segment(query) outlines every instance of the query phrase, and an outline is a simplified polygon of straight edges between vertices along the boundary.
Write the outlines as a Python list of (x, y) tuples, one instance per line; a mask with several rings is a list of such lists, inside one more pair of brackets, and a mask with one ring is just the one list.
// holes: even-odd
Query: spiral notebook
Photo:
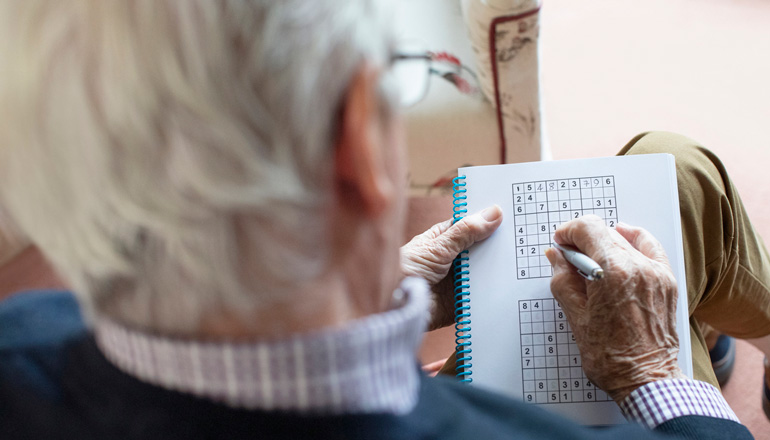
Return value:
[(491, 237), (461, 254), (455, 262), (457, 371), (461, 381), (497, 391), (556, 412), (584, 424), (597, 425), (626, 423), (615, 403), (586, 377), (581, 368), (581, 358), (565, 315), (550, 291), (552, 269), (543, 252), (551, 245), (553, 232), (562, 223), (587, 214), (599, 215), (612, 228), (618, 221), (646, 228), (663, 244), (678, 284), (677, 328), (680, 344), (679, 364), (685, 374), (692, 378), (692, 363), (686, 290), (684, 259), (674, 156), (655, 154), (459, 168), (454, 184), (454, 220), (497, 203), (503, 210), (503, 223)]

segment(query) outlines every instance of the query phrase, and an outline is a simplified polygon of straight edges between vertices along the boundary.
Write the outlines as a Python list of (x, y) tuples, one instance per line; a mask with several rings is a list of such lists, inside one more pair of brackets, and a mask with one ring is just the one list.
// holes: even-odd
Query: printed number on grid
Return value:
[(565, 315), (558, 302), (552, 298), (533, 300), (519, 300), (519, 318), (521, 347), (523, 393), (522, 397), (525, 402), (539, 404), (608, 401), (612, 400), (607, 394), (593, 384), (586, 376), (582, 369), (582, 361), (572, 332)]
[(593, 214), (603, 218), (609, 227), (615, 227), (618, 220), (615, 195), (615, 177), (610, 175), (554, 180), (548, 180), (516, 183), (512, 185), (515, 232), (517, 279), (543, 278), (552, 276), (552, 268), (544, 253), (547, 248), (552, 246), (552, 235), (560, 224), (584, 215)]

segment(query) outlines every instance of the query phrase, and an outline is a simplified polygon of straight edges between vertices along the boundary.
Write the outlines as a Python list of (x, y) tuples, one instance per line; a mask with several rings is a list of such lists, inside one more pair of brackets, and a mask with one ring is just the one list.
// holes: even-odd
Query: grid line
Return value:
[(520, 300), (518, 304), (519, 316), (522, 368), (522, 397), (525, 402), (537, 404), (567, 403), (601, 401), (613, 401), (606, 393), (594, 385), (586, 376), (582, 368), (582, 360), (566, 316), (557, 301), (552, 298)]
[(615, 177), (611, 175), (524, 182), (512, 184), (513, 207), (515, 234), (517, 279), (542, 278), (553, 276), (551, 266), (544, 254), (546, 249), (552, 246), (552, 235), (560, 224), (584, 215), (593, 214), (603, 218), (609, 227), (614, 227), (618, 220), (615, 192)]

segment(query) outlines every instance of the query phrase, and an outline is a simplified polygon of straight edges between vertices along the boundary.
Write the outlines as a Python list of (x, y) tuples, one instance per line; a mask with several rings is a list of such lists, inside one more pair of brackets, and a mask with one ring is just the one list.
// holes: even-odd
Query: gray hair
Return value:
[(273, 301), (291, 301), (285, 293), (323, 273), (329, 250), (322, 207), (330, 196), (334, 130), (341, 102), (354, 72), (364, 59), (384, 65), (392, 48), (386, 1), (372, 0), (22, 0), (0, 0), (0, 119), (5, 127), (0, 130), (0, 196), (14, 222), (41, 248), (86, 305), (133, 325), (169, 332), (186, 332), (196, 328), (205, 310), (222, 309), (248, 312)]

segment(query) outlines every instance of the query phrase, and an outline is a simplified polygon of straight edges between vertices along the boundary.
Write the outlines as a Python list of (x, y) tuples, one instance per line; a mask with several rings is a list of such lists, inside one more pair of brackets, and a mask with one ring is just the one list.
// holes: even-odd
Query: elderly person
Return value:
[[(442, 223), (398, 252), (405, 212), (403, 145), (392, 66), (396, 59), (386, 0), (217, 1), (213, 0), (57, 1), (27, 0), (0, 2), (0, 121), (0, 198), (14, 222), (44, 251), (74, 292), (89, 328), (58, 333), (62, 321), (38, 319), (56, 303), (71, 319), (77, 308), (67, 292), (27, 294), (5, 300), (0, 316), (14, 316), (18, 327), (2, 346), (0, 365), (0, 433), (3, 438), (468, 438), (653, 438), (659, 435), (635, 424), (603, 430), (580, 427), (532, 406), (444, 379), (427, 379), (419, 373), (414, 356), (428, 317), (430, 293), (424, 281), (402, 275), (421, 274), (436, 287), (435, 323), (444, 325), (447, 300), (440, 287), (455, 253), (490, 235), (502, 222), (500, 208), (492, 207), (451, 227)], [(647, 274), (649, 283), (618, 285), (619, 292), (589, 292), (559, 273), (566, 263), (554, 254), (554, 293), (564, 302), (585, 358), (597, 360), (586, 373), (627, 409), (646, 405), (656, 430), (704, 438), (715, 433), (733, 437), (751, 437), (713, 387), (681, 377), (675, 362), (671, 276), (653, 238), (631, 226), (607, 242), (608, 231), (584, 220), (563, 227), (560, 238), (590, 251), (596, 259), (615, 258), (631, 280)], [(593, 298), (617, 293), (633, 300), (636, 308), (657, 311), (656, 322), (633, 321), (642, 343), (622, 347), (595, 328), (596, 323), (633, 317), (636, 309), (596, 311)], [(731, 234), (751, 229), (742, 223)]]

